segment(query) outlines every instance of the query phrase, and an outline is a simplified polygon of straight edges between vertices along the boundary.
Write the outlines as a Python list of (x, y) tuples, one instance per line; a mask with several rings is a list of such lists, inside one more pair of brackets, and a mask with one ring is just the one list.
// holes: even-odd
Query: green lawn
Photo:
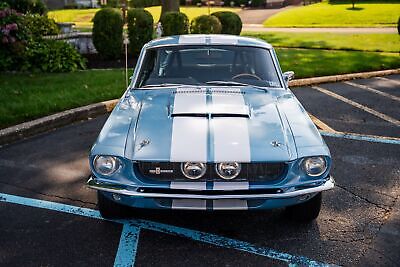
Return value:
[(8, 126), (68, 109), (106, 100), (112, 99), (120, 97), (125, 89), (125, 78), (123, 70), (92, 70), (88, 71), (81, 71), (70, 73), (46, 74), (19, 74), (4, 73), (0, 74), (0, 129)]
[[(91, 21), (95, 13), (100, 9), (66, 9), (64, 10), (60, 10), (52, 11), (48, 12), (48, 16), (55, 19), (57, 23), (58, 22), (74, 22), (78, 28), (85, 28), (92, 27), (92, 23)], [(186, 14), (190, 21), (196, 17), (204, 14), (208, 14), (208, 7), (181, 7), (180, 11)], [(159, 6), (144, 8), (151, 13), (156, 23), (158, 21), (161, 13), (161, 7)], [(211, 13), (218, 11), (230, 11), (237, 12), (241, 9), (237, 8), (230, 8), (222, 7), (224, 8), (216, 7), (211, 7)]]
[(282, 71), (286, 71), (291, 70), (295, 71), (295, 78), (299, 78), (323, 76), (358, 72), (380, 70), (387, 69), (400, 68), (400, 57), (398, 53), (383, 53), (371, 52), (349, 51), (335, 51), (312, 49), (292, 49), (278, 48), (276, 51), (281, 65)]
[(400, 52), (400, 35), (396, 34), (354, 34), (342, 33), (344, 34), (336, 33), (285, 33), (281, 32), (263, 33), (246, 32), (241, 35), (259, 38), (270, 43), (275, 47), (307, 48), (326, 49), (344, 50), (367, 51), (390, 52)]
[(381, 27), (396, 26), (400, 13), (400, 3), (384, 3), (368, 2), (356, 1), (356, 7), (353, 11), (349, 0), (346, 4), (330, 4), (326, 1), (323, 2), (294, 8), (276, 14), (272, 16), (264, 22), (264, 26), (271, 27)]
[[(117, 70), (90, 70), (71, 73), (49, 74), (36, 74), (4, 73), (0, 74), (0, 128), (2, 128), (68, 109), (106, 100), (117, 98), (121, 96), (124, 90), (124, 71)], [(333, 51), (313, 49), (286, 49), (278, 48), (277, 52), (283, 71), (292, 70), (296, 72), (296, 78), (319, 76), (395, 68), (400, 68), (400, 62), (398, 53), (385, 53), (350, 51)]]

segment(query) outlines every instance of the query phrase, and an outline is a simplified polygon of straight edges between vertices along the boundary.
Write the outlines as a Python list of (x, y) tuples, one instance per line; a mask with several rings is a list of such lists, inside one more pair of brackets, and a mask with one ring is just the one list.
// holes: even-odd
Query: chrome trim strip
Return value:
[(333, 178), (331, 177), (323, 184), (319, 186), (310, 188), (302, 189), (294, 191), (272, 194), (255, 194), (223, 195), (204, 195), (182, 194), (151, 193), (145, 193), (131, 190), (125, 186), (100, 182), (97, 181), (91, 177), (90, 177), (86, 184), (93, 189), (130, 196), (142, 197), (161, 198), (177, 198), (200, 199), (250, 199), (269, 198), (273, 199), (286, 198), (290, 198), (308, 194), (316, 193), (332, 189), (335, 183)]

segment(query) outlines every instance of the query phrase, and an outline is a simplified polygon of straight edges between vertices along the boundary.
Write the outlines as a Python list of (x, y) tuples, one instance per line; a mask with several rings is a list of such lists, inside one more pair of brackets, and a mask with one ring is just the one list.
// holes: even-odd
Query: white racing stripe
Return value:
[(198, 199), (173, 199), (172, 202), (172, 209), (181, 209), (200, 210), (206, 210), (206, 200)]
[[(172, 134), (170, 158), (170, 162), (184, 162), (188, 161), (199, 162), (207, 162), (207, 147), (208, 125), (208, 119), (205, 117), (174, 117), (173, 120)], [(197, 113), (201, 113), (207, 110), (206, 95), (203, 91), (191, 93), (183, 93), (184, 89), (178, 89), (174, 101), (173, 114)]]
[(249, 182), (214, 182), (213, 185), (213, 190), (248, 190), (249, 188)]
[(206, 182), (171, 182), (170, 187), (172, 189), (178, 189), (195, 190), (206, 190)]
[(235, 199), (221, 199), (219, 200), (213, 200), (213, 210), (246, 210), (248, 209), (247, 200)]
[[(250, 149), (250, 144), (248, 128), (248, 118), (232, 117), (215, 117), (212, 119), (211, 126), (213, 131), (214, 151), (214, 162), (229, 162), (233, 161), (242, 162), (250, 162), (251, 158)], [(218, 105), (222, 105), (237, 106), (238, 108), (246, 106), (244, 99), (242, 94), (230, 94), (214, 92), (212, 94), (212, 105), (218, 107)], [(240, 88), (235, 91), (240, 92)]]

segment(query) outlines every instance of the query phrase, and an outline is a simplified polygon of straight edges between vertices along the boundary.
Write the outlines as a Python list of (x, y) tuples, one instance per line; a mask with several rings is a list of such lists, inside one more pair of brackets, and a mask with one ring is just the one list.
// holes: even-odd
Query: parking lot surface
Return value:
[(282, 210), (250, 212), (226, 212), (214, 213), (163, 211), (132, 211), (132, 219), (114, 222), (102, 220), (96, 210), (96, 193), (85, 186), (89, 171), (87, 155), (107, 116), (103, 116), (87, 121), (78, 123), (0, 148), (0, 266), (7, 266), (162, 266), (288, 266), (312, 266), (329, 264), (348, 266), (398, 266), (400, 261), (400, 131), (400, 75), (393, 75), (380, 78), (373, 78), (342, 83), (322, 84), (313, 87), (293, 88), (294, 92), (309, 113), (314, 117), (331, 151), (334, 164), (332, 173), (337, 183), (336, 189), (324, 193), (322, 211), (317, 221), (307, 225), (291, 222), (283, 216)]

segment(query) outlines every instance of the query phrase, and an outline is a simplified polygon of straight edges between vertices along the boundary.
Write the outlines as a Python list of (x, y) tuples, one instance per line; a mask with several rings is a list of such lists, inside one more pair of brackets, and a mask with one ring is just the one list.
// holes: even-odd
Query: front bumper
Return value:
[(100, 181), (91, 176), (87, 182), (87, 184), (90, 188), (102, 191), (131, 197), (146, 198), (159, 198), (182, 199), (199, 199), (208, 200), (231, 199), (283, 199), (294, 198), (306, 195), (311, 195), (334, 188), (335, 183), (333, 177), (329, 176), (327, 180), (315, 186), (310, 185), (306, 187), (297, 187), (291, 188), (285, 191), (281, 190), (273, 190), (267, 193), (260, 193), (256, 190), (240, 190), (240, 193), (235, 193), (235, 189), (225, 193), (223, 191), (216, 194), (207, 194), (207, 191), (189, 190), (165, 190), (162, 192), (146, 191), (141, 187), (134, 187)]

